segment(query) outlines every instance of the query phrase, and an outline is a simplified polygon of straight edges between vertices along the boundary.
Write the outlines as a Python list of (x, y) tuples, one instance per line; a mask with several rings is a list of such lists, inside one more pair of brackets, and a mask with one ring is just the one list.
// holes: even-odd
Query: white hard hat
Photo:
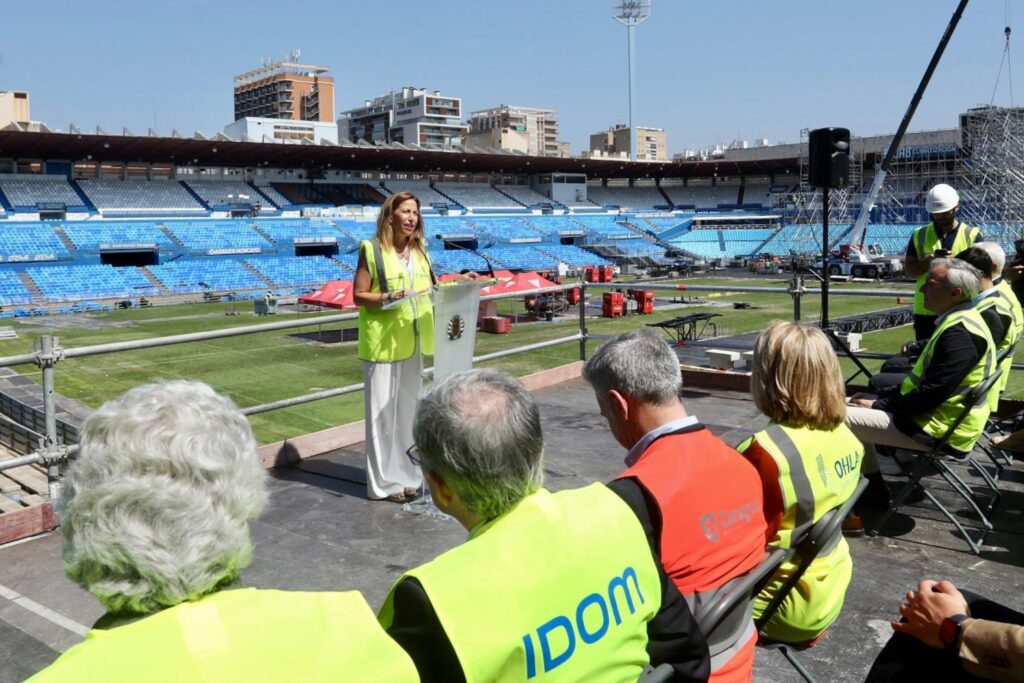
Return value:
[(956, 190), (948, 184), (937, 184), (928, 191), (926, 198), (926, 209), (929, 214), (935, 214), (948, 212), (960, 204), (960, 198)]

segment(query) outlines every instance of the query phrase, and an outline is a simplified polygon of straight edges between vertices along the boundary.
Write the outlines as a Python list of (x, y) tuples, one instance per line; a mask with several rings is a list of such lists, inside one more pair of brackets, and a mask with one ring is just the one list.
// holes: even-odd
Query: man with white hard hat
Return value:
[(916, 278), (914, 306), (914, 327), (916, 340), (930, 339), (935, 327), (936, 314), (925, 307), (922, 289), (932, 260), (957, 254), (985, 239), (979, 228), (967, 226), (956, 218), (960, 205), (960, 198), (956, 190), (948, 184), (940, 183), (931, 188), (926, 196), (926, 208), (932, 219), (931, 223), (915, 230), (909, 242), (906, 253), (905, 268), (907, 274)]

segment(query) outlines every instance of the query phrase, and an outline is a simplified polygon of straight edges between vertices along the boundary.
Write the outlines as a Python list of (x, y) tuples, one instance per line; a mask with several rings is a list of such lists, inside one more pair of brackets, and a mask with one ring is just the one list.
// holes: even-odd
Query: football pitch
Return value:
[[(248, 310), (237, 316), (226, 315), (229, 304), (220, 302), (173, 305), (73, 316), (18, 319), (12, 322), (18, 339), (0, 341), (0, 357), (31, 352), (34, 340), (44, 333), (56, 335), (64, 349), (296, 319), (310, 320), (308, 327), (65, 360), (56, 365), (55, 391), (94, 407), (131, 387), (150, 381), (173, 379), (203, 380), (244, 407), (362, 382), (362, 365), (356, 355), (356, 342), (339, 342), (341, 328), (356, 328), (356, 321), (318, 325), (316, 320), (337, 311), (321, 313), (284, 312), (272, 317), (256, 317)], [(713, 278), (686, 280), (690, 284), (709, 284), (778, 287), (780, 293), (691, 294), (707, 299), (706, 305), (665, 306), (672, 293), (660, 290), (654, 314), (610, 319), (588, 316), (587, 325), (590, 335), (607, 336), (689, 313), (704, 312), (718, 313), (719, 334), (739, 334), (764, 329), (772, 319), (792, 319), (793, 307), (784, 282)], [(268, 443), (363, 419), (363, 394), (357, 393), (250, 416), (259, 443)], [(579, 329), (576, 308), (554, 320), (514, 324), (509, 335), (478, 334), (475, 353), (479, 355), (571, 335)], [(500, 368), (518, 376), (578, 360), (578, 343), (573, 342), (485, 362), (484, 366)], [(830, 299), (830, 318), (895, 307), (891, 298), (836, 296)], [(866, 334), (862, 344), (869, 351), (893, 352), (911, 336), (909, 327)], [(802, 301), (802, 321), (811, 323), (818, 319), (820, 298), (811, 294)], [(499, 314), (524, 314), (521, 299), (499, 302)], [(26, 365), (14, 369), (38, 382), (41, 374), (37, 367)], [(1015, 374), (1006, 395), (1022, 394), (1024, 380)], [(587, 288), (591, 303), (599, 306), (602, 289)], [(751, 309), (734, 310), (733, 302), (750, 303)], [(848, 377), (854, 366), (844, 359), (844, 371)], [(600, 338), (587, 343), (590, 352), (601, 343)], [(879, 361), (865, 363), (874, 372)], [(589, 308), (588, 314), (599, 314), (599, 308)], [(626, 281), (611, 286), (630, 286)], [(872, 285), (857, 284), (859, 290)]]

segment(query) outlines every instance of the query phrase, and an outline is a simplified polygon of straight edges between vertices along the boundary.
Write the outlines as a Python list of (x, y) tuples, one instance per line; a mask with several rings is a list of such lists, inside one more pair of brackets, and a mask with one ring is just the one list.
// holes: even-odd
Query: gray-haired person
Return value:
[[(931, 261), (923, 289), (926, 307), (938, 314), (935, 329), (906, 379), (875, 394), (858, 393), (851, 396), (846, 421), (847, 425), (866, 446), (862, 469), (870, 484), (858, 503), (859, 508), (887, 508), (890, 502), (890, 494), (881, 473), (874, 446), (878, 444), (918, 451), (929, 450), (963, 411), (963, 394), (969, 389), (981, 383), (995, 371), (995, 346), (988, 328), (973, 303), (980, 289), (980, 274), (974, 267), (957, 258), (937, 258)], [(974, 409), (956, 429), (948, 444), (951, 451), (967, 456), (982, 432), (989, 413), (988, 401)], [(844, 525), (844, 532), (855, 534), (863, 533), (863, 523), (854, 512)]]
[[(614, 437), (627, 452), (624, 471), (608, 486), (629, 506), (645, 530), (653, 551), (670, 580), (694, 611), (716, 598), (719, 591), (760, 562), (765, 553), (766, 535), (761, 482), (754, 466), (710, 431), (694, 416), (688, 414), (681, 399), (682, 379), (678, 356), (653, 329), (644, 328), (617, 336), (603, 344), (584, 366), (583, 376), (593, 387), (597, 404)], [(709, 646), (712, 680), (746, 680), (751, 677), (757, 633), (750, 616), (724, 625)], [(721, 481), (729, 482), (728, 486), (713, 485)]]
[(681, 681), (707, 679), (707, 648), (686, 606), (655, 561), (641, 526), (626, 504), (602, 484), (552, 493), (542, 488), (543, 444), (539, 407), (521, 383), (507, 374), (485, 369), (456, 373), (436, 383), (421, 400), (416, 414), (410, 458), (421, 464), (437, 507), (456, 518), (469, 532), (469, 540), (400, 578), (378, 615), (387, 632), (413, 657), (423, 681), (520, 681), (548, 672), (561, 680), (635, 680), (647, 663), (672, 663)]
[(70, 649), (32, 681), (140, 681), (258, 680), (273, 681), (345, 679), (399, 681), (417, 681), (414, 664), (382, 630), (359, 592), (289, 592), (235, 587), (240, 570), (252, 559), (249, 523), (261, 513), (267, 500), (266, 480), (249, 423), (231, 401), (200, 382), (174, 381), (140, 386), (101, 406), (82, 423), (79, 455), (68, 470), (61, 520), (64, 537), (64, 562), (68, 576), (99, 599), (107, 611), (80, 644)]

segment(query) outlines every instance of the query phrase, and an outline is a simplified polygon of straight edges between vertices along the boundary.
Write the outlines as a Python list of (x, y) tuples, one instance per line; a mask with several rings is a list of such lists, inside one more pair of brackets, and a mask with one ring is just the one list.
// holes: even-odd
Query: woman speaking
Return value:
[[(378, 217), (375, 238), (361, 242), (354, 287), (354, 301), (359, 307), (359, 331), (358, 354), (364, 365), (364, 391), (367, 489), (369, 499), (402, 503), (416, 497), (421, 481), (421, 471), (404, 453), (413, 444), (412, 425), (422, 384), (423, 354), (432, 355), (434, 351), (434, 327), (432, 302), (427, 292), (436, 281), (427, 254), (419, 199), (409, 192), (399, 192), (387, 198)], [(387, 304), (404, 298), (401, 302), (386, 308)]]

